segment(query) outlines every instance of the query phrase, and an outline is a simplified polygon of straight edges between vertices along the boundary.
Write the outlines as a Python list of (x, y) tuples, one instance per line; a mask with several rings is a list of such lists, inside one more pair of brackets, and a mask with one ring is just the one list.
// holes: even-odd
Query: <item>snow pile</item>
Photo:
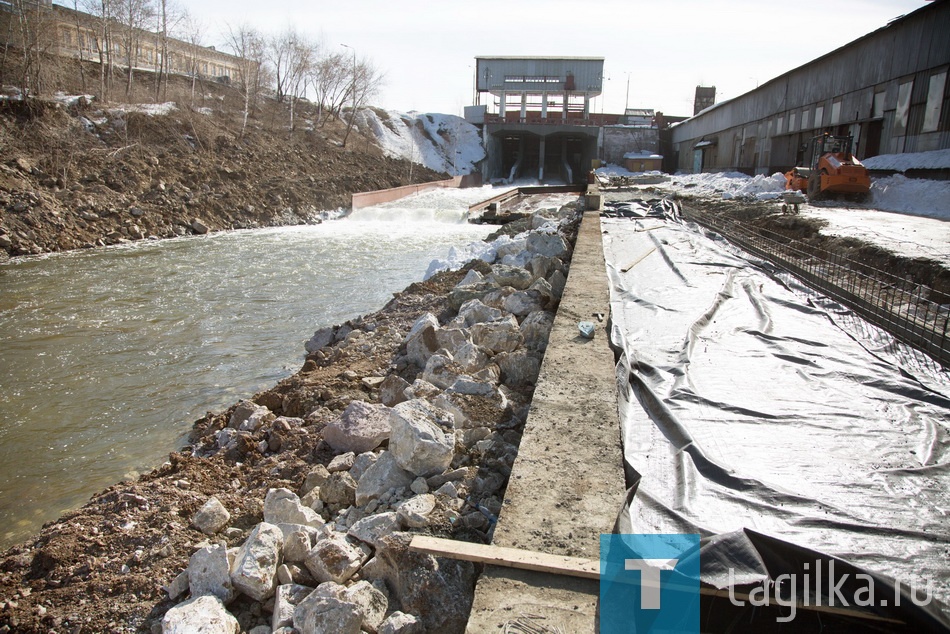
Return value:
[(175, 102), (164, 102), (166, 103), (138, 104), (124, 104), (108, 108), (110, 114), (135, 112), (151, 116), (162, 116), (167, 115), (178, 108)]
[(438, 272), (459, 269), (471, 260), (478, 259), (490, 263), (496, 260), (498, 244), (503, 238), (511, 239), (507, 236), (503, 236), (491, 243), (483, 242), (472, 242), (467, 245), (459, 247), (451, 247), (446, 258), (435, 259), (431, 261), (424, 276), (424, 280), (428, 280)]
[(889, 170), (901, 172), (913, 169), (950, 169), (950, 149), (912, 153), (880, 155), (863, 160), (863, 164), (870, 170)]
[(950, 181), (939, 181), (916, 179), (909, 179), (901, 175), (894, 175), (886, 178), (873, 179), (871, 188), (872, 198), (871, 204), (875, 209), (929, 217), (950, 220)]
[[(608, 180), (612, 177), (630, 177), (648, 175), (652, 175), (661, 176), (665, 174), (661, 171), (655, 170), (643, 172), (630, 172), (624, 167), (613, 164), (608, 164), (596, 169), (595, 173), (600, 176), (604, 177)], [(631, 154), (635, 153), (627, 153)]]
[(95, 99), (95, 95), (67, 95), (62, 92), (56, 92), (50, 99), (50, 101), (61, 104), (68, 107), (74, 106), (81, 103), (92, 103)]
[(776, 172), (770, 176), (760, 175), (752, 177), (736, 172), (719, 173), (679, 174), (673, 179), (672, 188), (678, 191), (683, 191), (704, 196), (720, 194), (723, 199), (748, 198), (760, 200), (769, 200), (779, 197), (785, 189), (786, 180), (783, 174)]
[(409, 160), (436, 171), (458, 175), (469, 174), (477, 169), (477, 163), (486, 157), (478, 129), (460, 117), (443, 114), (389, 111), (373, 108), (365, 108), (358, 111), (355, 124), (365, 131), (371, 131), (386, 155)]

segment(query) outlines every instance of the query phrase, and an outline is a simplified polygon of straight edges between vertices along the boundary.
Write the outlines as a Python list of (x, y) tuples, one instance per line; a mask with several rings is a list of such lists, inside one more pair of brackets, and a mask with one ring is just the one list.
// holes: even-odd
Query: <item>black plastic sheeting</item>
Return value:
[[(927, 631), (950, 631), (950, 377), (940, 366), (765, 263), (744, 255), (721, 238), (678, 220), (670, 202), (615, 207), (611, 218), (602, 219), (612, 306), (611, 340), (619, 355), (617, 374), (626, 470), (630, 492), (616, 529), (625, 533), (700, 533), (702, 581), (706, 587), (746, 592), (779, 579), (779, 595), (790, 596), (794, 583), (799, 604), (809, 588), (810, 604), (844, 598), (852, 608)], [(838, 595), (826, 578), (816, 584), (814, 570), (828, 571), (833, 565)], [(927, 581), (933, 598), (927, 603)]]

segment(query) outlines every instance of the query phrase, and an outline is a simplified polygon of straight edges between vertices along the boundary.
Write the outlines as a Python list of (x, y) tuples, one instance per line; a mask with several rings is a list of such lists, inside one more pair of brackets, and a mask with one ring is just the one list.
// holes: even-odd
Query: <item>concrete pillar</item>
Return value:
[(506, 94), (503, 90), (499, 94), (499, 98), (500, 102), (499, 104), (500, 114), (504, 120), (506, 112)]
[(590, 113), (590, 96), (585, 94), (584, 99), (584, 111), (583, 116), (585, 120), (589, 119)]
[(568, 109), (569, 99), (569, 93), (565, 92), (563, 97), (562, 120), (567, 120)]
[(547, 93), (543, 91), (541, 96), (542, 104), (542, 112), (541, 116), (543, 120), (547, 118), (547, 105), (548, 107), (547, 98)]
[(543, 183), (544, 177), (545, 151), (546, 139), (543, 135), (540, 139), (539, 150), (539, 173), (538, 178), (539, 182)]
[(521, 104), (520, 117), (522, 121), (525, 120), (526, 116), (527, 97), (527, 93), (522, 92), (520, 96), (521, 100)]

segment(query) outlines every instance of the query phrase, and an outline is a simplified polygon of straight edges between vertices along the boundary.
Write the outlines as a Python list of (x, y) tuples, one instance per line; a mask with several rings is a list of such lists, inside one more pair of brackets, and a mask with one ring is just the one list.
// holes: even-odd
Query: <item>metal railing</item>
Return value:
[(950, 305), (933, 301), (934, 291), (928, 287), (877, 269), (852, 258), (792, 239), (779, 233), (760, 228), (751, 228), (733, 220), (682, 208), (683, 217), (715, 231), (737, 246), (772, 263), (795, 276), (812, 288), (846, 305), (868, 321), (893, 335), (897, 339), (927, 354), (945, 367), (950, 367)]

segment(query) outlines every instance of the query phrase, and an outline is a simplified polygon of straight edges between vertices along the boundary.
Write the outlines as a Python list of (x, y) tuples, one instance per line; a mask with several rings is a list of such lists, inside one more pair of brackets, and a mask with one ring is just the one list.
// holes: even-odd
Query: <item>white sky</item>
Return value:
[(309, 2), (302, 0), (174, 0), (204, 26), (205, 43), (223, 48), (225, 25), (248, 24), (273, 35), (292, 27), (332, 50), (346, 52), (341, 43), (349, 45), (385, 73), (385, 84), (374, 104), (388, 109), (461, 114), (464, 106), (474, 103), (473, 89), (474, 57), (484, 55), (605, 57), (605, 94), (594, 102), (593, 111), (621, 113), (625, 107), (629, 74), (629, 107), (653, 108), (671, 115), (691, 115), (695, 85), (716, 85), (718, 101), (735, 97), (764, 82), (887, 24), (890, 20), (928, 4), (923, 0), (839, 0), (821, 3), (693, 0), (604, 0), (594, 3), (577, 0), (493, 0), (424, 2), (420, 0), (350, 0), (346, 2)]

